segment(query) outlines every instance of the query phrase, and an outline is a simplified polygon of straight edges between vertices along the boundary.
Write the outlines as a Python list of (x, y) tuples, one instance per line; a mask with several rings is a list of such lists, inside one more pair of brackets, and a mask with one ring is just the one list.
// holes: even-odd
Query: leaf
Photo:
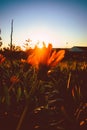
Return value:
[(81, 126), (85, 124), (85, 121), (81, 121), (80, 123), (80, 127)]
[(26, 98), (27, 99), (28, 99), (28, 95), (29, 95), (26, 89), (24, 89), (24, 94)]
[(4, 86), (5, 98), (6, 104), (9, 105), (10, 105), (10, 97), (7, 86)]
[(67, 85), (67, 89), (70, 88), (70, 84), (71, 78), (71, 73), (69, 73), (69, 75)]
[(21, 91), (21, 87), (18, 87), (17, 92), (17, 103), (19, 101), (22, 93)]

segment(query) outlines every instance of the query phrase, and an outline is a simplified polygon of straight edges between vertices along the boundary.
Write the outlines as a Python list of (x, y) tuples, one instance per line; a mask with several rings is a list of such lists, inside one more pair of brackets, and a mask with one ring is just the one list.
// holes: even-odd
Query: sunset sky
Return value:
[(14, 22), (13, 23), (14, 26), (13, 31), (13, 43), (15, 43), (15, 45), (23, 45), (24, 42), (25, 44), (25, 40), (29, 38), (32, 40), (32, 44), (39, 40), (39, 41), (43, 41), (47, 43), (49, 42), (53, 44), (53, 47), (63, 47), (82, 46), (87, 46), (87, 0), (0, 0), (0, 24), (1, 34), (4, 46), (6, 46), (10, 43), (11, 23), (12, 18)]

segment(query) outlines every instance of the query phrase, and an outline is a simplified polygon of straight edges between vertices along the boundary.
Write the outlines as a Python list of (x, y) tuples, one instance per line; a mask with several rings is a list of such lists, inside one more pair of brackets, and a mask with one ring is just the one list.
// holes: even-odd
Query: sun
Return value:
[(45, 30), (41, 30), (39, 28), (37, 32), (37, 30), (33, 32), (30, 36), (30, 39), (32, 39), (32, 43), (35, 45), (36, 45), (40, 48), (44, 47), (43, 46), (43, 42), (44, 44), (45, 42), (46, 48), (50, 42), (51, 43), (54, 44), (51, 42), (53, 42), (51, 34)]
[(37, 47), (39, 48), (43, 48), (43, 43), (42, 42), (38, 42)]
[(21, 45), (22, 50), (26, 50), (26, 47), (25, 49), (24, 44), (26, 44), (26, 40), (30, 39), (32, 41), (28, 42), (28, 44), (29, 46), (27, 46), (29, 50), (29, 47), (31, 48), (35, 48), (33, 47), (38, 46), (38, 48), (42, 48), (43, 46), (43, 42), (45, 46), (48, 47), (48, 44), (51, 43), (53, 48), (54, 47), (55, 47), (56, 44), (55, 35), (52, 31), (53, 30), (47, 29), (44, 27), (39, 26), (41, 27), (36, 27), (32, 29), (29, 31), (28, 30), (26, 34), (22, 34), (22, 36), (20, 37), (23, 37), (19, 39), (22, 39), (18, 42), (20, 42), (20, 47)]

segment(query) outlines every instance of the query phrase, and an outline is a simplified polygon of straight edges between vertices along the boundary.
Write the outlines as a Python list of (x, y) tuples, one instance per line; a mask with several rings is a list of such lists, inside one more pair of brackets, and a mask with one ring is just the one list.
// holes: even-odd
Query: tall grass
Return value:
[[(70, 130), (84, 129), (86, 128), (87, 120), (86, 112), (87, 106), (87, 95), (86, 91), (87, 87), (86, 79), (87, 75), (87, 62), (68, 61), (56, 62), (55, 60), (56, 66), (53, 67), (53, 66), (46, 69), (47, 65), (39, 64), (39, 70), (35, 65), (32, 65), (32, 62), (26, 61), (25, 60), (21, 62), (21, 60), (12, 60), (12, 64), (9, 60), (5, 59), (2, 55), (0, 65), (0, 75), (1, 73), (0, 80), (0, 105), (2, 108), (4, 112), (3, 113), (1, 109), (0, 111), (0, 115), (5, 115), (7, 113), (8, 116), (15, 113), (18, 115), (16, 118), (18, 120), (16, 126), (14, 126), (14, 129), (19, 130), (23, 129), (27, 129), (27, 125), (29, 129), (37, 129), (35, 128), (42, 130), (43, 128), (45, 129), (62, 130), (60, 129), (66, 130)], [(33, 120), (33, 123), (35, 120), (35, 124), (32, 123), (28, 125), (29, 124), (24, 123), (27, 119), (27, 117), (30, 122), (31, 116)], [(49, 60), (50, 58), (50, 61), (54, 54), (49, 56)], [(40, 118), (45, 120), (39, 120), (39, 116)], [(3, 57), (4, 59), (2, 63), (2, 61)], [(25, 126), (22, 124), (26, 124)]]

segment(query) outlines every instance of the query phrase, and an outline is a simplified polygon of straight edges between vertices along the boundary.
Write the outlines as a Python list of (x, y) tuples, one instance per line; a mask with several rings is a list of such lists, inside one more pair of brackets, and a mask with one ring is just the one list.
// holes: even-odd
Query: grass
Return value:
[[(15, 60), (9, 59), (5, 59), (0, 65), (0, 75), (1, 73), (0, 80), (0, 129), (7, 130), (5, 129), (14, 130), (36, 130), (34, 129), (41, 130), (49, 130), (47, 129), (54, 130), (78, 130), (76, 129), (82, 130), (86, 130), (87, 120), (87, 91), (86, 93), (87, 87), (87, 77), (87, 62), (85, 61), (74, 61), (67, 60), (59, 62), (55, 67), (50, 67), (50, 69), (45, 70), (46, 66), (41, 66), (42, 68), (37, 71), (34, 66), (24, 61), (24, 62), (19, 59)], [(45, 74), (45, 78), (43, 78), (44, 76)]]

